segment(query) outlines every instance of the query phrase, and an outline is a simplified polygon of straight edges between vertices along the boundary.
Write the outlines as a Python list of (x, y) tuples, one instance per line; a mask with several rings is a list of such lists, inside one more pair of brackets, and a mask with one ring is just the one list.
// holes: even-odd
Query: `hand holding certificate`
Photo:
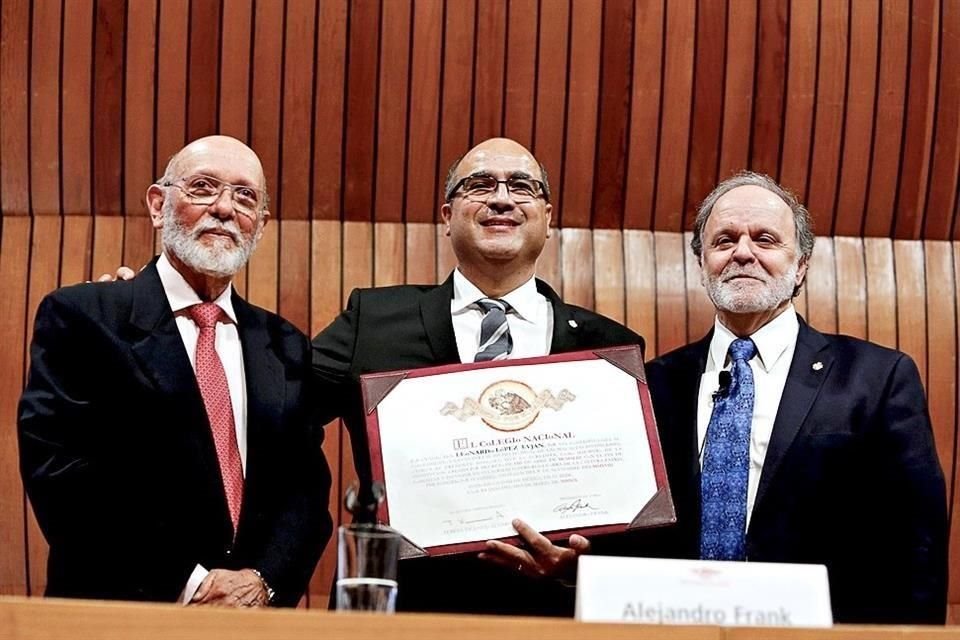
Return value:
[(387, 496), (378, 517), (402, 533), (409, 543), (404, 555), (456, 553), (484, 549), (486, 540), (515, 536), (512, 521), (518, 516), (551, 539), (567, 538), (573, 531), (590, 534), (671, 523), (675, 518), (638, 347), (622, 347), (539, 358), (442, 367), (364, 376), (362, 380), (375, 479), (385, 483)]

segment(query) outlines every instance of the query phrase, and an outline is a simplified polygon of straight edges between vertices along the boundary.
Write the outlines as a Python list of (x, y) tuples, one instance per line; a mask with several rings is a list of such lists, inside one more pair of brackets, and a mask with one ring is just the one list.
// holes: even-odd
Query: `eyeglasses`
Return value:
[(505, 180), (500, 180), (488, 175), (475, 175), (462, 178), (447, 194), (447, 201), (451, 200), (458, 191), (462, 189), (462, 193), (465, 198), (476, 201), (484, 201), (491, 197), (499, 188), (499, 184), (505, 184), (509, 194), (516, 203), (526, 203), (541, 197), (545, 197), (546, 191), (543, 181), (525, 177), (511, 177)]
[(193, 175), (176, 180), (163, 182), (163, 186), (168, 187), (172, 186), (180, 189), (193, 204), (202, 205), (211, 205), (219, 199), (225, 189), (229, 189), (234, 209), (241, 214), (253, 218), (257, 217), (265, 205), (266, 195), (264, 191), (247, 185), (236, 185), (227, 183), (213, 177), (204, 175)]

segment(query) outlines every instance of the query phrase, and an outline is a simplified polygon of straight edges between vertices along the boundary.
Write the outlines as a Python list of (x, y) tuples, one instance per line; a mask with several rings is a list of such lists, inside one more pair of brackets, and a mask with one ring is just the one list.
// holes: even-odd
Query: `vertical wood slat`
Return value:
[(746, 168), (748, 163), (755, 67), (756, 23), (758, 8), (758, 0), (730, 0), (728, 5), (726, 78), (724, 92), (720, 166), (719, 176), (720, 180), (741, 169)]
[[(221, 2), (190, 2), (189, 53), (187, 83), (188, 81), (187, 135), (190, 140), (217, 133), (219, 84), (220, 78), (216, 71), (220, 66)], [(208, 71), (204, 73), (197, 72), (202, 69)]]
[[(540, 32), (537, 68), (536, 107), (533, 150), (537, 158), (548, 170), (552, 187), (552, 200), (555, 208), (561, 207), (562, 181), (564, 173), (564, 115), (567, 109), (567, 62), (569, 38), (570, 5), (566, 2), (552, 4), (549, 11), (542, 12), (539, 26)], [(554, 215), (554, 225), (559, 224), (559, 209)]]
[(658, 148), (660, 129), (660, 105), (662, 94), (661, 81), (664, 33), (665, 0), (639, 3), (635, 9), (631, 120), (626, 176), (624, 227), (634, 229), (650, 229), (653, 218), (656, 187)]
[(344, 96), (342, 91), (335, 89), (344, 85), (347, 50), (346, 29), (348, 14), (347, 0), (327, 0), (319, 4), (316, 56), (315, 98), (313, 126), (314, 138), (313, 163), (313, 200), (312, 219), (325, 221), (340, 220), (342, 215), (343, 127)]
[(683, 235), (678, 233), (654, 232), (654, 247), (656, 258), (656, 273), (657, 353), (662, 354), (686, 344), (687, 340), (686, 317), (686, 279), (684, 265), (684, 257)]
[(374, 125), (376, 117), (377, 73), (378, 45), (380, 18), (380, 3), (352, 0), (350, 7), (350, 27), (348, 36), (349, 56), (347, 75), (343, 208), (344, 219), (355, 222), (372, 221), (373, 187), (373, 176), (375, 149)]
[(0, 93), (0, 211), (5, 215), (26, 215), (30, 214), (29, 153), (29, 115), (28, 110), (30, 31), (29, 27), (31, 3), (24, 0), (14, 0), (3, 3), (0, 7), (0, 43), (2, 50), (0, 57), (0, 85), (3, 89)]
[(31, 190), (30, 199), (33, 215), (60, 215), (60, 165), (59, 154), (60, 112), (59, 107), (60, 85), (60, 48), (48, 46), (47, 38), (60, 39), (61, 21), (61, 4), (57, 2), (42, 2), (34, 5), (31, 56), (30, 172)]
[(758, 34), (758, 49), (764, 53), (757, 60), (751, 151), (751, 166), (756, 170), (772, 176), (778, 174), (784, 112), (785, 84), (787, 76), (786, 57), (788, 47), (787, 36), (787, 24), (789, 5), (787, 0), (767, 0), (759, 3)]
[(867, 323), (869, 340), (890, 348), (897, 348), (897, 315), (896, 284), (894, 274), (893, 245), (889, 239), (865, 238), (864, 243), (866, 270), (867, 296)]
[(834, 243), (836, 266), (837, 308), (837, 329), (839, 333), (850, 335), (863, 339), (867, 338), (867, 294), (866, 277), (863, 242), (860, 238), (836, 237)]
[(885, 237), (891, 234), (893, 227), (896, 192), (900, 169), (900, 160), (907, 78), (907, 62), (909, 54), (909, 0), (886, 0), (881, 7), (880, 55), (876, 112), (873, 130), (873, 149), (864, 235)]
[(618, 229), (622, 227), (628, 134), (631, 71), (630, 56), (633, 39), (633, 0), (610, 0), (604, 3), (602, 60), (600, 71), (600, 90), (598, 114), (596, 171), (594, 175), (592, 217), (591, 226), (600, 229)]
[[(90, 151), (92, 118), (91, 111), (91, 92), (93, 20), (93, 4), (85, 0), (65, 0), (63, 8), (62, 51), (62, 105), (60, 129), (61, 133), (61, 188), (64, 215), (91, 213)], [(2, 95), (8, 95), (6, 84)]]
[(398, 223), (403, 221), (403, 204), (404, 184), (403, 177), (406, 173), (406, 143), (408, 104), (408, 91), (410, 70), (409, 49), (411, 18), (411, 8), (408, 3), (388, 2), (382, 5), (380, 32), (381, 36), (379, 67), (378, 109), (377, 114), (376, 170), (373, 178), (375, 198), (374, 221), (388, 223)]
[(411, 68), (417, 71), (411, 76), (410, 97), (410, 115), (406, 183), (406, 209), (405, 220), (409, 222), (432, 223), (435, 219), (436, 185), (438, 137), (438, 123), (437, 114), (440, 101), (440, 58), (443, 22), (443, 7), (440, 0), (423, 0), (414, 4)]
[(656, 284), (656, 257), (653, 233), (648, 231), (624, 230), (624, 239), (626, 325), (643, 336), (646, 342), (645, 358), (650, 359), (658, 355), (657, 345), (658, 339), (657, 327)]
[(837, 331), (837, 278), (833, 239), (829, 237), (818, 237), (809, 264), (806, 279), (807, 304), (808, 308), (807, 319), (814, 328), (824, 332), (832, 333)]
[(843, 139), (843, 110), (847, 77), (847, 38), (849, 23), (849, 6), (842, 2), (821, 3), (820, 37), (813, 147), (811, 156), (809, 180), (806, 197), (809, 210), (819, 219), (819, 228), (822, 233), (832, 235), (836, 226), (836, 214), (834, 209), (839, 171), (841, 146)]
[(802, 201), (806, 201), (806, 188), (808, 180), (815, 104), (817, 71), (816, 64), (819, 9), (817, 0), (793, 0), (790, 5), (788, 67), (783, 136), (780, 165), (780, 180), (783, 185), (798, 194)]
[(927, 344), (926, 283), (923, 247), (920, 243), (894, 240), (893, 249), (895, 263), (898, 339), (897, 348), (911, 356), (916, 363), (925, 385), (927, 378)]
[[(433, 190), (435, 195), (433, 208), (408, 219), (422, 221), (432, 220), (444, 200), (445, 180), (448, 171), (453, 162), (463, 156), (471, 146), (471, 139), (474, 81), (475, 13), (476, 3), (461, 3), (456, 11), (446, 11), (443, 32), (442, 85), (440, 89), (440, 115), (438, 147), (437, 185)], [(422, 170), (407, 173), (408, 179), (426, 182), (428, 184), (407, 185), (407, 189), (423, 190), (422, 200), (426, 207), (427, 197), (425, 192), (433, 182), (431, 174)], [(409, 100), (413, 118), (421, 106), (420, 96), (411, 93)], [(424, 70), (414, 65), (414, 83)], [(411, 129), (410, 141), (415, 139), (413, 135), (423, 135)]]
[(0, 555), (0, 593), (22, 595), (26, 593), (25, 567), (26, 551), (24, 536), (24, 510), (23, 493), (18, 472), (16, 432), (17, 404), (24, 380), (23, 373), (26, 335), (25, 328), (31, 224), (30, 217), (5, 216), (0, 241), (0, 295), (5, 302), (0, 308), (0, 365), (6, 373), (5, 384), (0, 386), (0, 458), (5, 462), (0, 467), (0, 541), (5, 552)]
[(927, 1), (911, 3), (910, 50), (907, 93), (906, 118), (894, 231), (895, 238), (918, 238), (923, 225), (933, 133), (938, 57), (940, 2)]
[[(24, 345), (25, 351), (31, 340), (37, 308), (44, 296), (58, 286), (61, 246), (62, 218), (52, 216), (37, 216), (34, 220), (31, 237), (30, 265), (27, 296), (27, 314), (24, 337)], [(27, 515), (27, 535), (28, 569), (27, 573), (30, 595), (42, 595), (46, 585), (46, 562), (48, 547), (31, 510)]]
[(217, 118), (219, 132), (244, 141), (248, 140), (249, 128), (248, 114), (249, 104), (251, 53), (251, 43), (250, 32), (252, 27), (253, 7), (253, 0), (224, 0), (221, 14), (220, 55), (219, 104)]
[(563, 187), (563, 205), (556, 223), (565, 227), (589, 227), (593, 208), (592, 193), (596, 146), (596, 127), (598, 108), (599, 80), (595, 71), (600, 64), (602, 27), (602, 4), (586, 0), (572, 0), (569, 60), (569, 82), (566, 124)]
[(503, 118), (503, 135), (516, 140), (529, 149), (533, 146), (533, 136), (536, 82), (536, 63), (538, 31), (542, 16), (538, 14), (538, 0), (508, 0), (508, 8), (507, 45), (504, 80), (505, 84)]
[(657, 171), (657, 182), (654, 219), (657, 229), (676, 232), (682, 230), (690, 128), (690, 114), (693, 88), (694, 46), (696, 27), (696, 3), (692, 0), (672, 0), (666, 4), (666, 34), (664, 54), (664, 75), (659, 153)]
[(849, 75), (845, 117), (843, 127), (844, 134), (842, 155), (839, 167), (840, 181), (836, 204), (835, 231), (836, 235), (851, 236), (860, 235), (863, 223), (870, 163), (876, 84), (878, 41), (879, 1), (868, 0), (864, 2), (851, 3), (849, 24), (851, 33), (849, 67), (855, 71)]
[(123, 127), (123, 55), (126, 12), (125, 0), (99, 0), (96, 4), (94, 55), (93, 112), (94, 125), (92, 155), (93, 200), (95, 215), (122, 215), (122, 150), (121, 142)]
[[(500, 136), (502, 131), (505, 64), (507, 41), (507, 4), (503, 2), (479, 2), (476, 7), (476, 40), (473, 54), (475, 91), (473, 97), (472, 145), (478, 143), (488, 138)], [(456, 7), (452, 6), (448, 8), (448, 14), (456, 11)]]
[(685, 232), (682, 238), (687, 292), (686, 337), (688, 343), (702, 338), (713, 325), (715, 316), (715, 310), (701, 282), (702, 269), (700, 264), (690, 247), (693, 232)]
[[(309, 281), (310, 301), (311, 306), (309, 336), (314, 336), (334, 319), (342, 307), (342, 293), (339, 275), (342, 271), (342, 253), (341, 222), (328, 220), (313, 220), (310, 224), (310, 267), (311, 277)], [(330, 497), (330, 507), (334, 528), (341, 523), (338, 506), (340, 498), (344, 492), (340, 477), (341, 459), (341, 443), (338, 420), (325, 427), (323, 451), (331, 468), (332, 482)], [(331, 588), (336, 562), (336, 544), (328, 544), (313, 575), (309, 588), (311, 594), (327, 594)], [(312, 606), (323, 609), (325, 602), (314, 600)]]
[(955, 210), (958, 191), (958, 174), (960, 170), (960, 77), (954, 72), (960, 65), (960, 5), (948, 2), (942, 4), (940, 61), (933, 158), (932, 158), (924, 233), (924, 237), (930, 239), (950, 239), (952, 230), (957, 227), (956, 216), (949, 213)]
[(594, 255), (592, 234), (589, 230), (579, 229), (563, 229), (559, 232), (561, 243), (561, 268), (562, 288), (559, 292), (563, 299), (569, 303), (592, 309), (595, 303), (594, 280)]
[(625, 281), (622, 230), (596, 229), (593, 233), (593, 237), (595, 310), (599, 313), (622, 323), (625, 321)]
[(952, 247), (950, 243), (941, 241), (927, 241), (922, 244), (925, 270), (927, 313), (928, 320), (926, 324), (928, 364), (926, 392), (940, 462), (946, 478), (953, 478), (955, 473), (954, 438), (957, 428), (957, 342), (956, 305), (957, 291)]
[(154, 164), (158, 175), (163, 173), (171, 156), (183, 146), (187, 138), (186, 127), (187, 56), (189, 29), (189, 0), (166, 0), (158, 4), (159, 14), (156, 98), (156, 154)]
[(717, 182), (719, 158), (723, 93), (727, 7), (726, 3), (716, 2), (698, 3), (697, 13), (696, 56), (695, 61), (691, 134), (688, 168), (687, 197), (684, 215), (683, 230), (692, 228), (698, 203), (705, 197)]

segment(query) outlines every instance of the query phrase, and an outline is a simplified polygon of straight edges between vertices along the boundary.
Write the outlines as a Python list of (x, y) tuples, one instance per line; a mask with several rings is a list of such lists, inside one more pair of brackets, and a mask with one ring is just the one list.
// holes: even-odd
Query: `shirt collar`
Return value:
[[(176, 314), (190, 307), (203, 302), (183, 277), (173, 266), (163, 252), (157, 263), (157, 268), (160, 279), (172, 311)], [(232, 303), (232, 282), (225, 289), (213, 302), (223, 310), (233, 323), (237, 325), (237, 319)]]
[[(757, 348), (761, 366), (767, 373), (771, 370), (790, 345), (796, 342), (799, 331), (799, 323), (794, 306), (790, 304), (784, 311), (750, 336)], [(713, 337), (710, 346), (710, 361), (707, 365), (707, 370), (718, 370), (724, 368), (727, 362), (727, 353), (731, 344), (737, 337), (716, 318)]]
[[(498, 298), (508, 303), (520, 318), (528, 320), (536, 317), (536, 309), (539, 299), (543, 297), (537, 290), (535, 278), (531, 278), (512, 291)], [(453, 272), (454, 293), (451, 311), (454, 315), (461, 313), (472, 307), (478, 301), (488, 297), (462, 274), (458, 268)]]

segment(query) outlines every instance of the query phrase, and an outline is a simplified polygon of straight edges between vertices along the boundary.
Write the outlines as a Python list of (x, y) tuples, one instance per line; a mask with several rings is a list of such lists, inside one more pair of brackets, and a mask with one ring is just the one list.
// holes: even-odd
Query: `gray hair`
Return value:
[(699, 261), (702, 257), (704, 228), (716, 202), (725, 194), (740, 186), (757, 186), (774, 193), (792, 210), (794, 220), (798, 245), (802, 259), (810, 259), (815, 243), (815, 236), (812, 229), (812, 220), (808, 211), (793, 193), (780, 185), (770, 176), (756, 172), (744, 170), (720, 182), (707, 196), (699, 206), (694, 224), (691, 248)]
[[(444, 198), (446, 202), (451, 202), (453, 195), (453, 190), (457, 183), (456, 174), (457, 169), (464, 156), (462, 155), (455, 159), (449, 168), (446, 177), (444, 187)], [(537, 161), (541, 174), (540, 180), (543, 184), (544, 194), (544, 198), (548, 203), (550, 200), (550, 187), (547, 172), (543, 164)]]

